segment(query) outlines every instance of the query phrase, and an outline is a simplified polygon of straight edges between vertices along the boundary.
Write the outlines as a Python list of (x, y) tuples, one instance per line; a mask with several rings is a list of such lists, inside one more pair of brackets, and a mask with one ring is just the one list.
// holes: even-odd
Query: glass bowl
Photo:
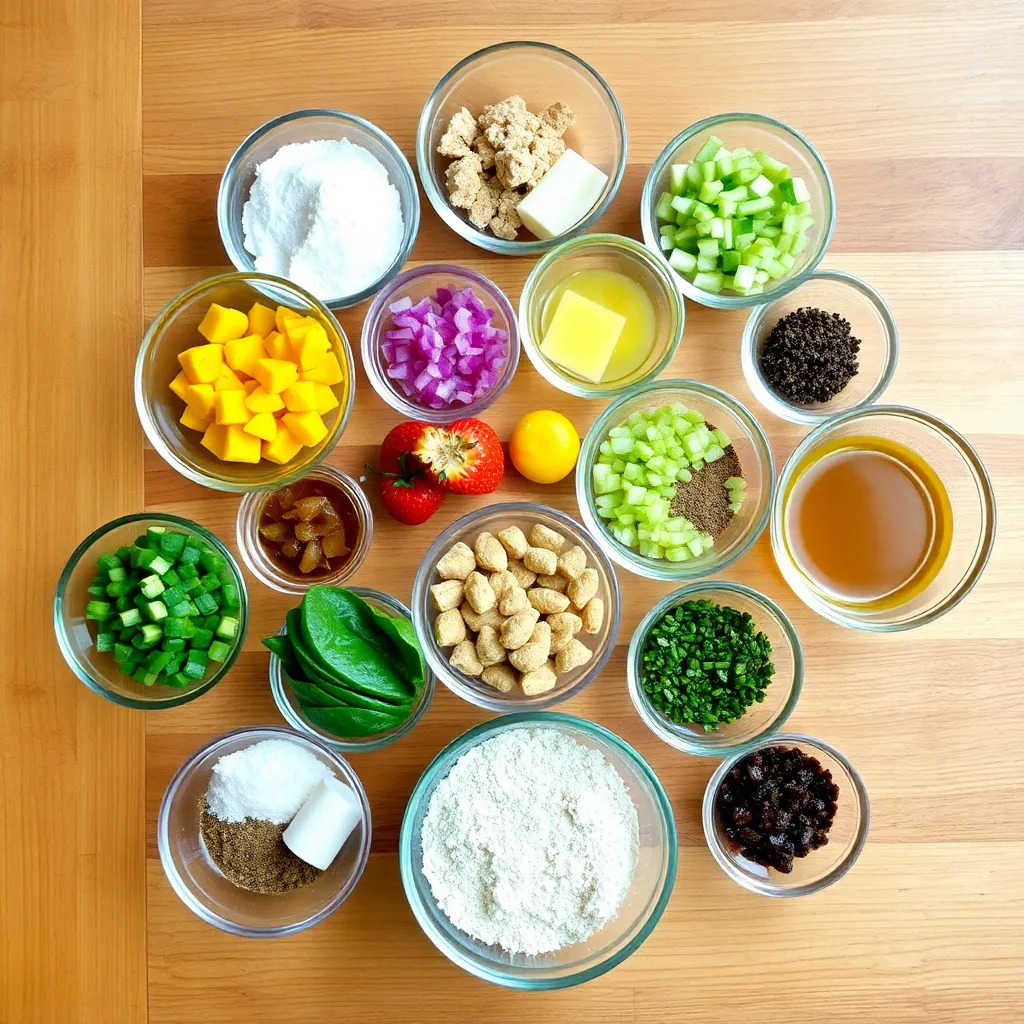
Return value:
[(243, 247), (242, 212), (255, 179), (257, 166), (271, 157), (284, 145), (319, 140), (335, 141), (344, 139), (365, 149), (386, 168), (389, 182), (398, 190), (404, 227), (402, 242), (391, 264), (377, 279), (356, 293), (338, 296), (318, 297), (330, 309), (341, 309), (351, 307), (367, 299), (398, 273), (411, 251), (419, 228), (420, 210), (418, 190), (412, 170), (404, 155), (391, 138), (373, 124), (353, 114), (329, 109), (314, 108), (295, 111), (278, 116), (259, 127), (244, 140), (229, 160), (221, 179), (217, 201), (217, 221), (222, 243), (232, 264), (241, 272), (255, 272), (254, 257)]
[(753, 295), (715, 294), (696, 287), (682, 275), (672, 271), (679, 288), (686, 297), (701, 304), (720, 309), (745, 308), (770, 302), (797, 288), (819, 264), (831, 241), (835, 224), (835, 195), (831, 177), (819, 154), (805, 137), (781, 121), (757, 113), (725, 113), (703, 119), (685, 129), (669, 143), (655, 161), (646, 179), (641, 198), (640, 218), (644, 242), (664, 263), (669, 263), (659, 246), (660, 231), (655, 211), (660, 194), (669, 190), (670, 166), (675, 163), (691, 162), (708, 135), (716, 134), (729, 149), (745, 147), (753, 151), (760, 149), (791, 167), (794, 177), (802, 177), (808, 189), (815, 222), (808, 234), (809, 242), (790, 273), (779, 280), (766, 282), (763, 292)]
[[(425, 554), (415, 576), (412, 595), (412, 615), (417, 635), (429, 666), (440, 680), (460, 697), (479, 707), (498, 713), (549, 708), (579, 693), (599, 676), (612, 654), (621, 614), (618, 580), (608, 559), (586, 531), (574, 520), (558, 510), (533, 502), (509, 502), (482, 507), (460, 518), (437, 537)], [(448, 659), (450, 653), (436, 643), (433, 626), (437, 611), (430, 594), (430, 587), (441, 581), (435, 567), (444, 553), (459, 540), (472, 547), (478, 533), (489, 532), (495, 536), (503, 529), (517, 524), (525, 534), (537, 522), (567, 537), (567, 545), (579, 545), (587, 553), (588, 567), (596, 568), (599, 578), (598, 596), (604, 600), (605, 612), (601, 630), (594, 636), (581, 631), (576, 637), (592, 651), (593, 657), (584, 665), (560, 676), (554, 689), (535, 696), (527, 696), (518, 689), (505, 694), (452, 667)]]
[[(770, 444), (758, 422), (738, 400), (717, 388), (693, 380), (666, 380), (633, 388), (608, 406), (586, 434), (576, 468), (576, 493), (583, 521), (600, 546), (613, 561), (636, 574), (651, 579), (679, 582), (719, 573), (749, 550), (767, 525), (775, 483), (775, 463)], [(625, 422), (633, 412), (657, 408), (677, 401), (702, 414), (706, 421), (727, 432), (741, 463), (746, 484), (745, 500), (711, 550), (689, 561), (675, 562), (643, 556), (619, 543), (606, 528), (597, 508), (592, 473), (602, 443), (612, 428)]]
[[(929, 414), (905, 406), (867, 406), (836, 415), (817, 426), (800, 443), (782, 469), (771, 507), (771, 542), (781, 573), (798, 597), (819, 614), (843, 626), (878, 632), (892, 632), (913, 628), (934, 621), (961, 602), (974, 587), (988, 561), (995, 540), (996, 510), (992, 485), (982, 461), (967, 440), (947, 424)], [(785, 526), (789, 500), (797, 472), (817, 447), (839, 439), (869, 436), (896, 441), (924, 458), (941, 480), (950, 502), (953, 527), (951, 547), (940, 570), (922, 592), (894, 608), (873, 609), (842, 601), (817, 586), (798, 568), (789, 548)]]
[[(511, 382), (519, 362), (520, 350), (519, 331), (514, 311), (505, 294), (494, 282), (469, 268), (447, 264), (426, 264), (404, 271), (378, 293), (363, 322), (361, 337), (361, 352), (364, 369), (373, 388), (386, 403), (406, 418), (438, 424), (450, 423), (453, 418), (477, 416), (501, 396)], [(390, 304), (407, 295), (416, 303), (425, 297), (433, 297), (437, 289), (450, 284), (460, 289), (470, 287), (495, 314), (492, 325), (508, 333), (505, 363), (493, 388), (479, 399), (467, 405), (455, 404), (438, 410), (420, 404), (407, 396), (387, 375), (388, 363), (382, 351), (385, 332), (391, 329)]]
[(321, 464), (301, 479), (322, 480), (338, 488), (350, 499), (358, 522), (358, 534), (349, 557), (336, 571), (328, 575), (307, 579), (285, 573), (275, 561), (267, 555), (259, 536), (259, 528), (263, 507), (276, 491), (257, 491), (246, 494), (241, 501), (236, 522), (236, 540), (242, 559), (250, 571), (265, 585), (282, 593), (301, 596), (313, 584), (339, 586), (359, 569), (369, 551), (373, 535), (373, 516), (370, 504), (362, 488), (352, 477), (335, 467)]
[[(306, 291), (280, 278), (256, 273), (233, 273), (205, 279), (180, 293), (154, 318), (143, 338), (136, 363), (134, 383), (136, 407), (147, 438), (170, 466), (195, 483), (218, 490), (242, 492), (282, 487), (303, 477), (331, 451), (345, 429), (353, 404), (355, 384), (353, 358), (346, 335), (330, 311)], [(168, 386), (181, 369), (177, 357), (180, 352), (205, 340), (196, 330), (211, 302), (247, 311), (256, 301), (265, 302), (268, 297), (322, 323), (345, 378), (332, 388), (340, 406), (323, 416), (328, 433), (318, 445), (304, 448), (289, 462), (281, 466), (264, 459), (256, 465), (222, 461), (200, 444), (202, 434), (182, 427), (178, 421), (186, 405)]]
[[(870, 818), (869, 799), (861, 777), (844, 755), (823, 741), (797, 733), (778, 733), (738, 752), (720, 764), (708, 782), (703, 799), (702, 815), (705, 837), (712, 854), (725, 873), (740, 885), (760, 895), (775, 897), (797, 897), (820, 891), (843, 877), (857, 860), (867, 840)], [(753, 752), (777, 745), (796, 748), (813, 757), (828, 771), (839, 790), (836, 813), (826, 845), (801, 858), (795, 858), (793, 871), (787, 875), (755, 863), (743, 857), (725, 836), (715, 806), (718, 790), (723, 780), (741, 758)]]
[[(671, 269), (635, 240), (616, 234), (590, 234), (567, 241), (543, 257), (529, 274), (520, 299), (520, 322), (523, 345), (530, 360), (541, 375), (560, 390), (583, 398), (609, 398), (656, 378), (666, 367), (679, 346), (683, 333), (685, 317), (683, 302), (675, 285)], [(651, 351), (642, 364), (626, 377), (596, 384), (575, 375), (547, 359), (539, 350), (545, 335), (543, 327), (544, 314), (553, 292), (562, 281), (581, 270), (595, 268), (616, 271), (639, 283), (651, 299), (655, 312), (655, 340)]]
[[(654, 734), (674, 748), (690, 754), (721, 757), (751, 749), (783, 726), (795, 707), (802, 689), (803, 677), (802, 647), (796, 631), (786, 613), (765, 595), (743, 585), (724, 581), (707, 581), (688, 585), (666, 596), (651, 609), (640, 623), (632, 637), (627, 654), (627, 688), (631, 699), (642, 720)], [(752, 615), (754, 628), (764, 633), (770, 640), (775, 671), (762, 702), (751, 705), (739, 720), (721, 725), (715, 731), (707, 732), (698, 724), (676, 724), (652, 703), (642, 685), (642, 656), (648, 633), (666, 614), (679, 605), (692, 600), (707, 600)]]
[[(391, 744), (410, 732), (424, 715), (431, 701), (435, 684), (435, 677), (428, 667), (423, 685), (408, 719), (392, 730), (370, 736), (356, 737), (343, 737), (327, 732), (309, 720), (296, 700), (289, 680), (278, 657), (272, 653), (269, 668), (270, 687), (276, 704), (282, 715), (294, 729), (312, 736), (333, 749), (348, 752), (368, 752)], [(362, 587), (348, 588), (377, 610), (411, 618), (410, 610), (399, 600), (381, 591)]]
[[(81, 542), (71, 555), (60, 576), (54, 598), (53, 619), (58, 644), (68, 666), (87, 687), (113, 703), (128, 707), (150, 710), (178, 707), (206, 693), (228, 673), (242, 648), (248, 623), (248, 596), (243, 577), (232, 554), (218, 538), (195, 522), (172, 515), (160, 513), (137, 513), (112, 520), (94, 531)], [(224, 558), (233, 576), (240, 600), (238, 632), (225, 661), (206, 677), (180, 689), (162, 685), (146, 686), (119, 672), (111, 654), (96, 650), (90, 625), (83, 615), (90, 596), (87, 591), (96, 572), (96, 561), (100, 555), (111, 553), (121, 546), (129, 546), (150, 527), (160, 526), (186, 531), (200, 538)]]
[[(185, 906), (205, 922), (231, 934), (248, 938), (270, 938), (293, 934), (319, 923), (340, 907), (357, 885), (368, 860), (372, 833), (370, 807), (361, 781), (345, 760), (319, 740), (276, 726), (243, 728), (218, 736), (194, 752), (177, 771), (163, 795), (157, 822), (157, 842), (161, 862), (169, 884)], [(209, 784), (214, 764), (222, 757), (256, 743), (270, 739), (290, 741), (308, 750), (352, 791), (362, 808), (362, 820), (326, 871), (307, 886), (280, 894), (259, 894), (237, 887), (221, 873), (208, 856), (200, 832), (201, 804)]]
[[(510, 41), (484, 48), (464, 58), (443, 76), (426, 101), (418, 125), (416, 147), (418, 170), (426, 194), (440, 218), (461, 237), (490, 252), (508, 255), (536, 255), (591, 227), (607, 209), (622, 180), (626, 165), (626, 129), (623, 114), (609, 86), (595, 70), (572, 53), (550, 44), (528, 41)], [(505, 240), (473, 227), (463, 212), (450, 206), (444, 175), (449, 161), (435, 152), (452, 116), (465, 106), (477, 117), (486, 104), (495, 104), (513, 93), (522, 96), (531, 112), (538, 113), (559, 100), (568, 104), (576, 112), (576, 121), (563, 137), (566, 144), (607, 175), (605, 188), (592, 210), (572, 228), (550, 239)]]
[[(884, 300), (871, 286), (848, 273), (818, 268), (799, 287), (771, 303), (754, 307), (747, 320), (741, 342), (741, 363), (748, 386), (759, 402), (778, 417), (795, 423), (816, 424), (833, 415), (877, 402), (888, 386), (896, 370), (899, 349), (897, 325)], [(777, 393), (763, 376), (759, 357), (765, 341), (780, 319), (802, 307), (816, 308), (831, 313), (838, 313), (850, 323), (852, 335), (859, 339), (858, 372), (840, 393), (827, 402), (808, 405), (792, 403)]]
[[(677, 838), (671, 805), (657, 776), (636, 751), (618, 737), (594, 723), (563, 714), (523, 713), (490, 720), (468, 731), (445, 747), (423, 772), (408, 802), (400, 834), (400, 865), (403, 885), (413, 913), (431, 942), (453, 963), (483, 980), (506, 987), (536, 991), (569, 987), (597, 978), (631, 956), (656, 927), (671, 895), (677, 867)], [(455, 928), (437, 905), (422, 869), (421, 830), (432, 794), (460, 757), (472, 748), (502, 732), (523, 727), (534, 729), (555, 729), (600, 752), (621, 776), (637, 808), (640, 837), (639, 857), (629, 889), (616, 917), (588, 940), (543, 956), (510, 955), (496, 946), (484, 944)]]

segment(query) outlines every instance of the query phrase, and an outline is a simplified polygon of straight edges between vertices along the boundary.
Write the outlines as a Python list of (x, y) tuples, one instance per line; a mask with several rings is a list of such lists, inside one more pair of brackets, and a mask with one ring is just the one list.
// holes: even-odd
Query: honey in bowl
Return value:
[(787, 495), (783, 527), (786, 547), (795, 564), (810, 583), (836, 601), (874, 609), (897, 607), (923, 592), (940, 571), (952, 540), (952, 510), (945, 488), (932, 467), (919, 455), (898, 442), (872, 436), (836, 438), (810, 451), (797, 468)]

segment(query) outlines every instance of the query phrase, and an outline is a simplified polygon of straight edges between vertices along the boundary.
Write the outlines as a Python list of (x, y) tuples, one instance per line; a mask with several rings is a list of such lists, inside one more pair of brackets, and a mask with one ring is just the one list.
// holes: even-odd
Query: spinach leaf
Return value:
[(345, 737), (367, 736), (386, 731), (398, 725), (400, 720), (390, 715), (367, 709), (343, 707), (330, 708), (311, 707), (305, 710), (310, 721), (336, 736)]

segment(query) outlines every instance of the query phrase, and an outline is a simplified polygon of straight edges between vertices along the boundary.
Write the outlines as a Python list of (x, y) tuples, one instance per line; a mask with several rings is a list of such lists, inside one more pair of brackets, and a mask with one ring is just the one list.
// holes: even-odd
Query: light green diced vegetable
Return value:
[(697, 268), (697, 258), (692, 254), (682, 249), (677, 248), (672, 251), (669, 262), (672, 267), (679, 272), (685, 275), (693, 273)]
[(673, 197), (671, 193), (667, 192), (663, 192), (660, 196), (657, 204), (655, 210), (656, 217), (660, 220), (674, 220), (674, 213), (671, 205)]
[(700, 201), (706, 204), (714, 203), (718, 196), (724, 189), (723, 183), (719, 180), (713, 180), (711, 181), (706, 181), (702, 186), (698, 197)]
[(694, 162), (704, 162), (713, 160), (722, 149), (724, 145), (723, 141), (715, 135), (711, 135), (703, 144), (694, 158)]
[(677, 196), (681, 195), (685, 189), (687, 164), (674, 164), (670, 166), (669, 188), (672, 193)]

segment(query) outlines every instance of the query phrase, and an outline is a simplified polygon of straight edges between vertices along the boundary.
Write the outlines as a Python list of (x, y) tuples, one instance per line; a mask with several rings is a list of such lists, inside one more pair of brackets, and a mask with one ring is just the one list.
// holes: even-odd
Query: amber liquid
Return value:
[(784, 526), (788, 549), (798, 569), (817, 587), (839, 601), (882, 608), (900, 605), (923, 591), (937, 575), (949, 551), (952, 534), (951, 504), (939, 477), (924, 459), (898, 442), (872, 437), (847, 437), (821, 445), (809, 453), (797, 470), (787, 496)]

